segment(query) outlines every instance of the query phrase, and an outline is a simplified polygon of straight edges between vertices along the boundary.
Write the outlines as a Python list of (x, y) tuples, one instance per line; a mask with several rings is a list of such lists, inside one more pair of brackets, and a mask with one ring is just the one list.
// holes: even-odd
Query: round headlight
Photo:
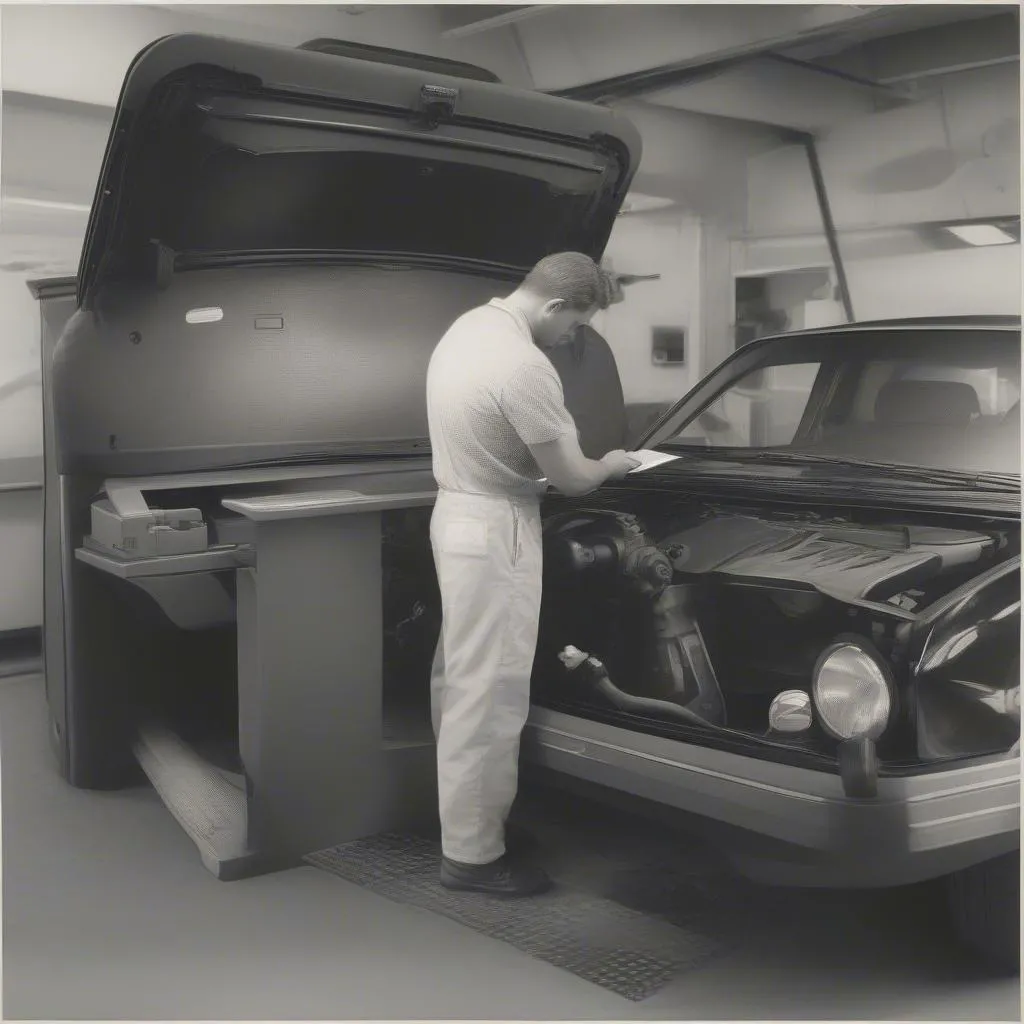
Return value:
[(814, 700), (822, 726), (836, 739), (844, 740), (859, 737), (878, 738), (887, 726), (893, 703), (892, 692), (887, 675), (875, 657), (857, 643), (843, 642), (834, 645), (822, 654), (815, 671), (813, 690)]

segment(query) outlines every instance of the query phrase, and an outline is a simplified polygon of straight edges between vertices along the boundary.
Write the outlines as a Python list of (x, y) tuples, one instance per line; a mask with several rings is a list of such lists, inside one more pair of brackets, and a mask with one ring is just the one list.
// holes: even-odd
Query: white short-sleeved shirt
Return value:
[(560, 378), (548, 357), (535, 345), (530, 328), (522, 313), (497, 298), (466, 313), (451, 326), (436, 347), (429, 362), (426, 385), (428, 421), (435, 481), (441, 489), (467, 493), (518, 496), (539, 495), (546, 488), (537, 482), (542, 473), (527, 447), (576, 434), (576, 424), (566, 407)]

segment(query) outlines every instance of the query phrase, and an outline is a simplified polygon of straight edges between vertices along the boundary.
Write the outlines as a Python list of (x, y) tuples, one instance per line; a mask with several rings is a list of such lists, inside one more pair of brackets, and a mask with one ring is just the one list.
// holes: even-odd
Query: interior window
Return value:
[(897, 386), (902, 382), (914, 382), (959, 385), (972, 391), (977, 409), (971, 417), (972, 422), (1003, 417), (1020, 399), (1019, 376), (1009, 373), (1005, 367), (993, 366), (968, 366), (948, 364), (923, 363), (916, 361), (876, 361), (866, 365), (860, 377), (847, 422), (866, 424), (877, 422), (879, 398), (886, 386)]
[(667, 440), (687, 444), (702, 444), (713, 447), (769, 447), (789, 445), (793, 442), (807, 407), (813, 386), (821, 367), (819, 361), (771, 366), (748, 373), (724, 392), (677, 435)]

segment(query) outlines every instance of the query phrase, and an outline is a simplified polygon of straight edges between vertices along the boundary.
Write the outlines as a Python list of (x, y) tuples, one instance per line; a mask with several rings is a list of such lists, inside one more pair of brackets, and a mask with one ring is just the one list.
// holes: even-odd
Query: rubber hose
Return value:
[(688, 709), (672, 702), (658, 699), (632, 695), (620, 690), (603, 671), (599, 676), (594, 667), (588, 666), (594, 689), (620, 710), (669, 716), (691, 724), (708, 725), (706, 721)]

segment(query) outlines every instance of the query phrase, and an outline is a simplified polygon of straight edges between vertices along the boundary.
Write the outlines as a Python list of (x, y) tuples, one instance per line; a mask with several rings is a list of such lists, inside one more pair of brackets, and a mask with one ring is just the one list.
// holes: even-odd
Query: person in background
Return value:
[[(588, 322), (578, 328), (572, 340), (549, 351), (549, 357), (559, 375), (563, 388), (566, 406), (577, 424), (581, 449), (587, 457), (595, 458), (610, 450), (628, 447), (663, 410), (664, 405), (634, 406), (633, 413), (646, 416), (646, 422), (631, 423), (630, 410), (626, 404), (616, 359), (609, 342)], [(609, 306), (624, 301), (623, 286), (660, 279), (660, 274), (626, 275), (615, 273), (610, 262), (601, 266), (609, 287)]]
[(566, 406), (577, 425), (581, 449), (588, 458), (595, 458), (608, 451), (624, 447), (627, 442), (628, 426), (623, 392), (615, 358), (610, 345), (590, 324), (583, 324), (577, 330), (572, 340), (552, 350), (549, 355), (562, 383)]
[(530, 707), (530, 685), (537, 641), (542, 580), (540, 499), (548, 484), (570, 495), (583, 495), (640, 464), (620, 448), (593, 459), (584, 454), (555, 369), (547, 355), (610, 302), (608, 281), (598, 266), (584, 254), (567, 252), (543, 258), (513, 293), (463, 314), (449, 329), (431, 355), (426, 381), (429, 434), (438, 495), (431, 521), (431, 542), (440, 591), (443, 621), (432, 670), (431, 703), (436, 738), (442, 854), (441, 882), (446, 888), (515, 896), (540, 892), (550, 884), (544, 871), (511, 855), (505, 844), (506, 821), (517, 792), (519, 743)]

